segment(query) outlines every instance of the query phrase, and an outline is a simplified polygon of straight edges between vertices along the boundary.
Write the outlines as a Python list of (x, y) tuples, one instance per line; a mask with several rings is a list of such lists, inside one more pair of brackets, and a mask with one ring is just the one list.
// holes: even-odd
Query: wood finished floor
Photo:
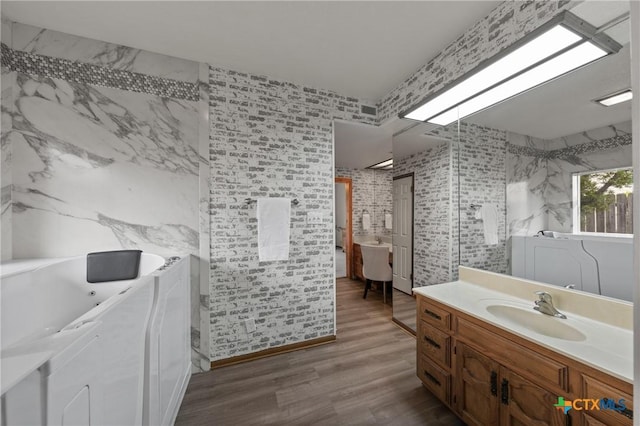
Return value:
[(193, 376), (176, 420), (176, 425), (260, 425), (268, 424), (325, 425), (414, 425), (445, 426), (461, 424), (455, 416), (422, 386), (415, 373), (415, 339), (391, 322), (391, 306), (382, 304), (382, 291), (370, 291), (366, 301), (362, 299), (365, 284), (342, 277), (337, 283), (337, 341), (333, 343), (226, 367)]

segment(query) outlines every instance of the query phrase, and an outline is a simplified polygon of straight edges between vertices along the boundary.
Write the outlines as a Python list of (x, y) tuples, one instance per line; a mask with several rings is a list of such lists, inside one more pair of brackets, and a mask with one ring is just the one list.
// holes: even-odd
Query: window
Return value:
[(620, 169), (604, 170), (574, 174), (574, 223), (580, 223), (579, 230), (574, 225), (574, 232), (588, 232), (626, 234), (632, 234), (633, 172), (631, 168), (622, 168)]

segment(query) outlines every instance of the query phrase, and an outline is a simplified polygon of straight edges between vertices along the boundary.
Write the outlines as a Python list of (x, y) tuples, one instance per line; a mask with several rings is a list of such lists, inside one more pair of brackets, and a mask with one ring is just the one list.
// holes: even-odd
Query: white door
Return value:
[(413, 224), (413, 176), (393, 180), (393, 229), (392, 233), (393, 241), (393, 288), (411, 294), (412, 284)]

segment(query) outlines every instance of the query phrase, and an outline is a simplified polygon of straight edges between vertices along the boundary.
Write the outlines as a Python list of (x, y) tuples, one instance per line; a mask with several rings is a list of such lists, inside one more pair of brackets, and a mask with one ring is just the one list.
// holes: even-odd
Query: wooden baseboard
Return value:
[(334, 342), (336, 338), (335, 334), (330, 336), (327, 336), (295, 343), (278, 347), (266, 349), (264, 350), (248, 354), (241, 355), (211, 362), (211, 370), (227, 366), (280, 354), (308, 348)]
[(416, 337), (416, 331), (413, 330), (409, 327), (403, 323), (392, 317), (392, 322), (393, 322), (403, 330), (414, 337)]

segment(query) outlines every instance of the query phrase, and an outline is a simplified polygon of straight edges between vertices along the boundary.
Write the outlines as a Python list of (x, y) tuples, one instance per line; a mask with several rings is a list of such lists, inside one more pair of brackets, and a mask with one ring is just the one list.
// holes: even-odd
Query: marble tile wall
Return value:
[[(374, 124), (377, 118), (360, 115), (361, 102), (331, 92), (258, 76), (210, 67), (210, 138), (211, 192), (210, 196), (211, 250), (210, 293), (211, 349), (212, 361), (335, 334), (334, 316), (333, 177), (333, 139), (332, 120), (337, 119)], [(290, 258), (286, 261), (258, 262), (257, 225), (255, 206), (247, 207), (243, 199), (275, 196), (298, 198), (301, 203), (291, 210)], [(311, 210), (323, 214), (322, 224), (307, 225), (306, 216)], [(247, 319), (255, 319), (256, 330), (249, 334), (244, 324)]]
[[(348, 177), (352, 179), (352, 213), (353, 235), (390, 236), (392, 232), (384, 227), (384, 219), (385, 211), (391, 214), (392, 208), (392, 179), (393, 173), (389, 171), (366, 169), (360, 169), (336, 168), (335, 173), (335, 177)], [(368, 230), (364, 230), (362, 226), (362, 216), (365, 210), (371, 215), (371, 226)]]
[[(93, 251), (127, 248), (137, 248), (164, 256), (179, 255), (194, 255), (192, 274), (193, 301), (192, 352), (195, 369), (208, 368), (208, 327), (205, 331), (207, 344), (203, 354), (200, 345), (200, 311), (209, 309), (200, 303), (200, 270), (197, 259), (202, 249), (199, 235), (206, 223), (199, 223), (199, 191), (208, 194), (208, 181), (200, 170), (209, 170), (207, 159), (201, 152), (208, 153), (208, 130), (205, 124), (204, 147), (199, 138), (199, 103), (197, 99), (199, 86), (196, 73), (193, 81), (181, 81), (129, 71), (133, 69), (140, 71), (138, 58), (145, 58), (142, 62), (157, 72), (167, 65), (167, 74), (175, 75), (180, 62), (192, 70), (194, 63), (155, 55), (109, 44), (11, 23), (13, 38), (11, 46), (3, 44), (3, 64), (13, 71), (12, 96), (3, 97), (3, 120), (11, 120), (11, 130), (2, 136), (11, 149), (11, 194), (12, 232), (11, 249), (13, 258), (71, 256)], [(205, 241), (207, 255), (204, 259), (208, 267), (208, 241)], [(192, 76), (186, 70), (181, 77)], [(103, 59), (94, 64), (96, 55)], [(208, 109), (205, 99), (203, 108), (206, 113)], [(28, 42), (26, 33), (34, 37)]]
[(124, 71), (185, 82), (196, 83), (199, 78), (199, 64), (196, 62), (97, 40), (80, 37), (60, 32), (19, 23), (12, 23), (12, 48), (18, 51), (74, 61), (84, 64), (96, 65), (114, 70)]
[(416, 104), (422, 99), (436, 92), (452, 81), (460, 77), (483, 61), (493, 56), (501, 50), (510, 45), (541, 25), (563, 10), (567, 10), (579, 3), (579, 1), (554, 0), (550, 1), (506, 1), (500, 4), (485, 18), (477, 23), (461, 35), (434, 58), (425, 58), (425, 64), (377, 103), (379, 123), (383, 123)]
[(507, 176), (508, 194), (508, 218), (510, 235), (532, 235), (543, 228), (560, 232), (573, 232), (573, 223), (572, 174), (579, 172), (602, 170), (631, 166), (631, 122), (624, 122), (587, 131), (552, 140), (542, 140), (511, 133), (509, 135)]
[(451, 281), (451, 194), (451, 143), (442, 142), (421, 152), (402, 159), (394, 159), (394, 167), (393, 172), (396, 177), (414, 173), (414, 245), (413, 286), (417, 287)]

